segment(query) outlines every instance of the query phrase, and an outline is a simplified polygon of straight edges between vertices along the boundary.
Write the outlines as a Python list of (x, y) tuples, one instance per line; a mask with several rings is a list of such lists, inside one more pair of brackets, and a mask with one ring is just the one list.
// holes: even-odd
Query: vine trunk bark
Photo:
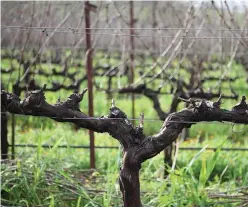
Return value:
[(140, 187), (139, 176), (140, 164), (135, 164), (134, 160), (129, 159), (129, 155), (128, 157), (126, 152), (123, 158), (123, 165), (120, 170), (120, 174), (119, 179), (120, 189), (122, 193), (123, 199), (124, 207), (142, 207), (142, 205), (140, 195)]

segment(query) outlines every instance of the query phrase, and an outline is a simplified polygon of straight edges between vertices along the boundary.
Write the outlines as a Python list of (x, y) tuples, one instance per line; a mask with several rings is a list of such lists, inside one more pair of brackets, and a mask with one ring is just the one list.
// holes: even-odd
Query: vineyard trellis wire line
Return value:
[[(128, 30), (132, 29), (137, 30), (184, 30), (187, 28), (185, 27), (180, 27), (176, 28), (174, 27), (162, 28), (158, 27), (154, 28), (140, 28), (136, 27), (126, 28), (125, 27), (119, 28), (118, 27), (114, 28), (109, 28), (95, 27), (97, 28), (91, 27), (92, 28), (80, 27), (83, 29), (80, 29), (68, 27), (69, 28), (61, 28), (56, 31), (62, 31), (69, 32), (68, 30), (72, 30), (70, 32), (74, 32), (72, 31), (78, 32), (78, 31), (87, 29), (94, 30), (120, 30), (118, 29), (124, 30)], [(57, 28), (55, 27), (35, 27), (19, 26), (5, 25), (1, 25), (1, 28), (4, 29), (32, 29), (45, 30), (46, 28), (46, 32), (49, 29), (53, 30)], [(194, 30), (213, 31), (248, 31), (248, 29), (232, 29), (234, 28), (226, 29), (217, 29), (213, 28), (209, 29), (203, 28), (189, 28), (186, 30), (191, 30), (196, 31)]]
[[(89, 149), (90, 147), (91, 146), (83, 145), (59, 145), (55, 147), (61, 148), (65, 148), (84, 149)], [(244, 152), (248, 151), (248, 148), (241, 148), (237, 147), (227, 148), (223, 147), (222, 149), (221, 147), (220, 150), (225, 151), (244, 151)], [(202, 147), (179, 147), (179, 150), (188, 151), (197, 151), (202, 150)], [(39, 145), (34, 144), (16, 144), (13, 146), (17, 147), (21, 147), (26, 148), (24, 147), (33, 148), (38, 148)], [(120, 149), (120, 147), (118, 146), (95, 146), (96, 149)], [(47, 144), (44, 144), (40, 145), (43, 148), (52, 148), (56, 146), (54, 145)], [(206, 147), (205, 150), (214, 151), (218, 150), (220, 148), (211, 147)], [(10, 144), (9, 146), (11, 146)]]
[[(130, 36), (137, 37), (145, 37), (149, 38), (153, 37), (154, 38), (175, 38), (175, 36), (169, 36), (164, 35), (158, 36), (159, 35), (154, 36), (150, 35), (131, 34), (117, 33), (92, 33), (95, 35), (104, 35), (119, 36), (123, 36), (132, 37)], [(189, 36), (182, 36), (178, 39), (196, 39), (200, 40), (211, 39), (248, 39), (248, 36), (242, 36), (238, 37), (230, 36), (232, 37), (224, 36), (217, 37), (211, 36), (205, 36), (201, 37)], [(62, 31), (56, 31), (52, 30), (51, 32), (56, 33), (72, 33), (73, 35), (82, 34), (89, 34), (91, 33), (84, 32), (80, 32)], [(38, 30), (34, 30), (32, 31), (39, 32), (48, 32), (47, 30), (42, 31)], [(29, 29), (24, 29), (18, 28), (18, 31), (26, 30), (29, 31)], [(14, 30), (16, 30), (15, 28)]]
[[(140, 118), (114, 118), (102, 117), (96, 118), (98, 117), (79, 118), (75, 117), (69, 118), (58, 117), (54, 117), (36, 116), (39, 118), (50, 118), (54, 119), (71, 120), (99, 120), (103, 119), (114, 120), (130, 120), (130, 121), (134, 120), (138, 121), (142, 119)], [(231, 123), (223, 122), (208, 122), (204, 121), (200, 122), (192, 122), (186, 121), (182, 122), (178, 121), (166, 121), (169, 123), (179, 123), (194, 124), (198, 124), (202, 123), (203, 124), (215, 124), (228, 125), (232, 125)], [(164, 120), (156, 119), (143, 119), (143, 121), (150, 122), (164, 122)], [(19, 114), (15, 114), (15, 116), (27, 117), (30, 115)], [(8, 114), (10, 113), (2, 112), (0, 113), (3, 114)], [(236, 123), (234, 124), (237, 125), (242, 125), (244, 124)], [(34, 117), (36, 117), (35, 115)]]

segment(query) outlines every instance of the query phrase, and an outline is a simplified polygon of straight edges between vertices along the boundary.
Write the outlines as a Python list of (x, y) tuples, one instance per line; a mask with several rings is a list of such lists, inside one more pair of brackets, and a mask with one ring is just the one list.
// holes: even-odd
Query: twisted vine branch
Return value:
[(126, 114), (113, 103), (111, 107), (108, 115), (97, 118), (91, 117), (80, 111), (77, 104), (82, 101), (83, 97), (87, 90), (83, 90), (82, 93), (75, 93), (71, 95), (63, 102), (59, 101), (53, 105), (46, 102), (44, 89), (31, 91), (27, 93), (22, 101), (19, 97), (11, 93), (4, 91), (1, 92), (2, 110), (10, 113), (37, 116), (45, 116), (60, 122), (70, 122), (75, 124), (82, 128), (89, 129), (101, 133), (107, 132), (114, 138), (118, 140), (123, 147), (123, 162), (120, 171), (120, 188), (122, 192), (124, 205), (126, 207), (138, 207), (142, 206), (140, 196), (139, 172), (142, 162), (157, 155), (175, 140), (181, 132), (183, 128), (188, 128), (195, 123), (203, 121), (224, 121), (236, 123), (248, 124), (248, 107), (246, 99), (243, 95), (241, 102), (234, 106), (231, 110), (221, 109), (221, 97), (215, 102), (206, 100), (188, 99), (183, 101), (187, 102), (188, 107), (178, 112), (170, 113), (165, 120), (163, 125), (158, 133), (147, 137), (143, 132), (143, 124), (135, 128), (128, 119)]

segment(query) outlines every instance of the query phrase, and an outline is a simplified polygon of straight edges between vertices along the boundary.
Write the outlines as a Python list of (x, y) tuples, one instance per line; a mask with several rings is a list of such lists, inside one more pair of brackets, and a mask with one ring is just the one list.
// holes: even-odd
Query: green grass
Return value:
[[(2, 164), (1, 175), (2, 203), (11, 206), (102, 206), (121, 206), (121, 196), (118, 184), (118, 171), (121, 160), (121, 149), (96, 149), (96, 171), (89, 171), (89, 149), (58, 148), (58, 145), (89, 145), (88, 131), (83, 129), (76, 130), (72, 124), (66, 123), (58, 123), (47, 118), (37, 117), (16, 116), (16, 144), (37, 144), (39, 148), (16, 148), (17, 155), (16, 160)], [(235, 125), (218, 123), (200, 123), (191, 127), (188, 140), (180, 144), (180, 147), (202, 147), (202, 151), (180, 151), (176, 159), (176, 166), (175, 170), (169, 169), (169, 177), (164, 179), (163, 153), (143, 163), (140, 176), (141, 182), (142, 200), (145, 206), (180, 206), (204, 206), (223, 206), (227, 207), (237, 206), (237, 203), (230, 203), (225, 200), (210, 199), (208, 195), (211, 192), (219, 192), (233, 190), (241, 187), (248, 186), (248, 173), (247, 152), (229, 152), (221, 151), (221, 147), (248, 147), (248, 127)], [(142, 95), (136, 95), (136, 118), (143, 111), (146, 119), (158, 119), (157, 115), (152, 106), (151, 101)], [(106, 98), (106, 93), (95, 91), (94, 100), (95, 116), (107, 115), (112, 100)], [(131, 100), (129, 95), (112, 94), (117, 106), (125, 111), (130, 118), (131, 115)], [(119, 146), (118, 142), (106, 134), (95, 134), (95, 142), (97, 146)], [(147, 135), (158, 132), (164, 122), (159, 121), (145, 122), (144, 128)], [(46, 92), (46, 98), (49, 103), (55, 103), (59, 97), (64, 100), (71, 92), (63, 90), (56, 93)], [(248, 96), (247, 84), (243, 78), (232, 84), (234, 88), (245, 88), (236, 92)], [(235, 63), (229, 74), (232, 78), (237, 74), (244, 77), (243, 68)], [(162, 108), (167, 111), (172, 99), (171, 95), (160, 96)], [(18, 72), (14, 72), (11, 77), (2, 74), (2, 83), (6, 85), (15, 81), (18, 76)], [(229, 109), (238, 102), (232, 100), (224, 100), (223, 107)], [(80, 109), (87, 114), (88, 105), (86, 97), (80, 104)], [(2, 61), (2, 68), (9, 68), (10, 60), (6, 59)], [(220, 147), (217, 151), (206, 151), (205, 146), (212, 147)], [(96, 81), (104, 87), (107, 80), (96, 78)], [(42, 68), (47, 71), (52, 67), (59, 66), (42, 64)], [(38, 77), (39, 84), (47, 83), (46, 77)], [(50, 144), (55, 147), (49, 149), (41, 148), (41, 144)], [(215, 71), (210, 74), (217, 76), (221, 75), (220, 71)], [(11, 137), (11, 120), (9, 126), (9, 144)], [(125, 85), (127, 80), (121, 77), (121, 84)], [(178, 70), (187, 78), (189, 74), (184, 74), (183, 69)], [(147, 58), (146, 63), (152, 63), (151, 58)], [(63, 78), (56, 78), (56, 81), (63, 81)], [(206, 83), (206, 89), (213, 84)], [(114, 59), (111, 64), (119, 64)], [(162, 90), (167, 90), (171, 87), (167, 86)], [(14, 60), (14, 64), (17, 69), (18, 65)], [(80, 88), (86, 88), (85, 83)], [(108, 62), (101, 59), (101, 63)], [(184, 108), (183, 104), (178, 108)], [(155, 72), (160, 71), (157, 67)], [(118, 82), (114, 81), (115, 87)], [(228, 94), (229, 90), (223, 91)], [(78, 69), (74, 67), (71, 71)], [(174, 69), (170, 67), (169, 72)], [(173, 64), (177, 64), (176, 60)]]

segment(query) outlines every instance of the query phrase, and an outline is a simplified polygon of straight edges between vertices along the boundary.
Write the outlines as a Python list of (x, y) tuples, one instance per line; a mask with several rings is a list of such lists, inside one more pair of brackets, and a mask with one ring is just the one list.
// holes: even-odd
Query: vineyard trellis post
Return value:
[[(85, 28), (86, 46), (86, 62), (88, 90), (88, 113), (90, 117), (93, 117), (94, 116), (93, 97), (93, 80), (92, 82), (93, 77), (92, 58), (93, 49), (91, 46), (91, 38), (90, 19), (90, 13), (92, 9), (93, 11), (95, 7), (92, 5), (87, 1), (86, 0), (84, 9), (85, 17), (85, 24), (86, 30)], [(90, 130), (89, 129), (90, 143), (90, 168), (95, 168), (95, 155), (94, 132)]]
[(8, 158), (7, 153), (8, 155), (8, 141), (7, 136), (8, 138), (7, 133), (7, 123), (8, 117), (7, 119), (7, 114), (1, 114), (1, 159), (3, 160)]
[[(134, 41), (134, 21), (135, 23), (134, 14), (133, 5), (133, 1), (130, 1), (130, 47), (131, 45), (130, 52), (130, 83), (131, 85), (134, 81), (134, 67), (135, 69), (134, 62), (134, 48), (135, 50)], [(132, 93), (132, 118), (134, 119), (135, 117), (135, 95), (136, 94)], [(135, 126), (135, 119), (134, 121), (133, 119), (133, 123)]]
[(15, 114), (12, 114), (11, 118), (12, 117), (11, 133), (11, 159), (15, 159), (15, 122), (16, 124), (15, 119)]

